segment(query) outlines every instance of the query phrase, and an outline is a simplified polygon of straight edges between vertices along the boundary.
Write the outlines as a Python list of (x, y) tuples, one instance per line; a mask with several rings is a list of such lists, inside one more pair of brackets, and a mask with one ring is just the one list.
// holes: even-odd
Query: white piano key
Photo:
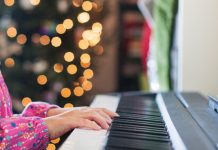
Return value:
[[(96, 131), (84, 129), (75, 129), (62, 145), (60, 148), (60, 150), (102, 150), (107, 142), (108, 132), (105, 130)], [(115, 112), (116, 112), (120, 99), (120, 97), (118, 96), (99, 95), (97, 95), (94, 100), (90, 107), (96, 108), (99, 107), (103, 107)]]

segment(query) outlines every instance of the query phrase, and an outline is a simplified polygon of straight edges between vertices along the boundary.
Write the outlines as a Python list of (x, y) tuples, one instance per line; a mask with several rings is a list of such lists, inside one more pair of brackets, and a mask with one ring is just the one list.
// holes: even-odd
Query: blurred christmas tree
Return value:
[(94, 66), (91, 62), (97, 54), (102, 54), (102, 47), (99, 43), (101, 39), (102, 25), (97, 21), (100, 21), (102, 16), (99, 15), (103, 7), (103, 0), (97, 0), (87, 1), (79, 0), (16, 0), (5, 0), (0, 2), (0, 58), (5, 60), (1, 63), (3, 64), (3, 70), (5, 78), (10, 90), (13, 99), (20, 101), (25, 105), (33, 99), (36, 100), (44, 100), (53, 103), (57, 103), (62, 106), (70, 107), (72, 104), (76, 104), (78, 100), (83, 98), (86, 92), (91, 90), (93, 86), (91, 80), (94, 74)]

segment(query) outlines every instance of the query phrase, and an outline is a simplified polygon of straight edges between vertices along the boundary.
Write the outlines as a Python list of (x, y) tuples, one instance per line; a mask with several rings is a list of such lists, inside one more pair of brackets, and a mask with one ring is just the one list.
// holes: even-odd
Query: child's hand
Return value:
[(53, 108), (49, 109), (47, 113), (47, 117), (49, 117), (61, 114), (62, 113), (74, 110), (78, 110), (84, 108), (89, 108), (85, 106), (84, 107), (80, 107), (66, 108)]
[(87, 108), (89, 107), (77, 110), (73, 110), (67, 111), (58, 115), (50, 117), (44, 118), (46, 124), (47, 124), (49, 132), (50, 138), (50, 139), (54, 139), (61, 136), (67, 132), (75, 128), (84, 128), (96, 130), (104, 129), (108, 129), (113, 117), (119, 116), (118, 114), (111, 111), (107, 109), (101, 108)]

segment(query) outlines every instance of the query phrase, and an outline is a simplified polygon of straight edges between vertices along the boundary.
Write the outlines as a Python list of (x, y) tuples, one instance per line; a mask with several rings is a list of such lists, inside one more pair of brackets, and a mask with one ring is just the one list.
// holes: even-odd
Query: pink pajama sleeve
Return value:
[(22, 116), (26, 117), (30, 117), (35, 116), (43, 118), (47, 117), (47, 113), (49, 109), (55, 108), (59, 108), (59, 106), (55, 105), (51, 105), (47, 103), (43, 102), (33, 102), (29, 104), (28, 104), (24, 110), (23, 109)]
[(0, 121), (0, 149), (3, 150), (22, 150), (30, 150), (28, 149), (35, 150), (42, 150), (46, 149), (46, 147), (49, 141), (48, 129), (45, 123), (42, 118), (38, 117), (25, 117), (17, 116), (19, 117), (1, 118)]

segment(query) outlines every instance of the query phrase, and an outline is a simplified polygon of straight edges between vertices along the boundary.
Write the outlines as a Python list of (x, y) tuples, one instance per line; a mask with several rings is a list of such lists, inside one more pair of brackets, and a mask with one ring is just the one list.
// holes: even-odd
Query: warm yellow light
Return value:
[(27, 39), (26, 35), (22, 34), (19, 34), (17, 37), (17, 43), (21, 44), (22, 45), (26, 43)]
[(63, 25), (65, 29), (71, 29), (73, 26), (74, 25), (72, 20), (70, 19), (66, 19), (63, 21)]
[(38, 84), (43, 85), (45, 85), (47, 82), (48, 81), (46, 76), (44, 75), (39, 75), (37, 78), (37, 80)]
[(89, 41), (89, 45), (92, 47), (96, 45), (100, 42), (101, 38), (99, 37), (97, 37)]
[(76, 65), (72, 64), (70, 65), (68, 65), (67, 70), (68, 73), (72, 75), (76, 73), (77, 71), (77, 69)]
[(66, 31), (66, 29), (63, 24), (58, 24), (56, 27), (56, 32), (60, 34), (64, 34)]
[(87, 79), (91, 79), (94, 75), (93, 70), (89, 69), (86, 69), (83, 73), (84, 77)]
[(11, 68), (15, 66), (15, 62), (13, 58), (7, 58), (5, 61), (5, 66), (9, 68)]
[(104, 52), (104, 48), (100, 45), (96, 45), (98, 46), (94, 47), (94, 49), (93, 49), (95, 54), (98, 55), (102, 55)]
[(61, 91), (61, 96), (65, 98), (67, 98), (71, 96), (71, 90), (68, 88), (63, 88)]
[(78, 44), (79, 48), (83, 50), (87, 49), (89, 46), (89, 42), (85, 40), (80, 40)]
[(97, 22), (92, 25), (92, 29), (94, 32), (101, 33), (103, 28), (101, 23)]
[(24, 97), (22, 100), (22, 102), (23, 106), (27, 106), (28, 104), (32, 102), (31, 98), (27, 97)]
[(70, 103), (66, 103), (64, 106), (64, 108), (73, 108), (74, 106), (74, 105)]
[(57, 37), (53, 37), (51, 41), (51, 43), (54, 47), (58, 47), (61, 46), (62, 43), (61, 38)]
[(84, 3), (83, 1), (82, 8), (84, 11), (91, 11), (93, 6), (92, 7), (92, 2), (88, 1), (85, 1)]
[(63, 70), (63, 65), (59, 63), (56, 63), (53, 68), (56, 73), (61, 73)]
[(80, 59), (82, 63), (89, 63), (91, 59), (90, 55), (86, 53), (85, 53), (81, 55)]
[(55, 145), (50, 143), (50, 145), (49, 143), (46, 149), (47, 150), (56, 150), (56, 146)]
[(40, 43), (43, 45), (48, 45), (50, 42), (50, 37), (46, 35), (44, 35), (40, 37)]
[(93, 38), (92, 30), (85, 30), (82, 34), (83, 39), (89, 41), (87, 40), (92, 40)]
[(9, 27), (7, 30), (7, 35), (11, 38), (15, 37), (17, 35), (17, 31), (15, 27)]
[(83, 68), (87, 68), (90, 67), (91, 63), (89, 62), (90, 63), (86, 63), (80, 62), (80, 64)]
[(30, 3), (35, 6), (39, 5), (40, 4), (40, 0), (30, 0)]
[(57, 139), (51, 140), (51, 143), (56, 144), (60, 142), (60, 138), (55, 138)]
[(87, 12), (83, 12), (79, 14), (77, 18), (78, 20), (78, 22), (83, 23), (85, 23), (89, 21), (90, 20), (90, 16)]
[(82, 96), (84, 93), (84, 91), (82, 87), (77, 87), (75, 88), (74, 89), (74, 95), (80, 97), (78, 96)]
[(66, 52), (64, 55), (64, 60), (67, 62), (72, 62), (74, 59), (74, 54), (71, 52)]
[(92, 82), (88, 81), (84, 81), (82, 84), (82, 88), (86, 91), (90, 91), (92, 88), (93, 87)]
[(4, 0), (5, 5), (10, 7), (11, 6), (15, 5), (14, 4), (14, 0)]

